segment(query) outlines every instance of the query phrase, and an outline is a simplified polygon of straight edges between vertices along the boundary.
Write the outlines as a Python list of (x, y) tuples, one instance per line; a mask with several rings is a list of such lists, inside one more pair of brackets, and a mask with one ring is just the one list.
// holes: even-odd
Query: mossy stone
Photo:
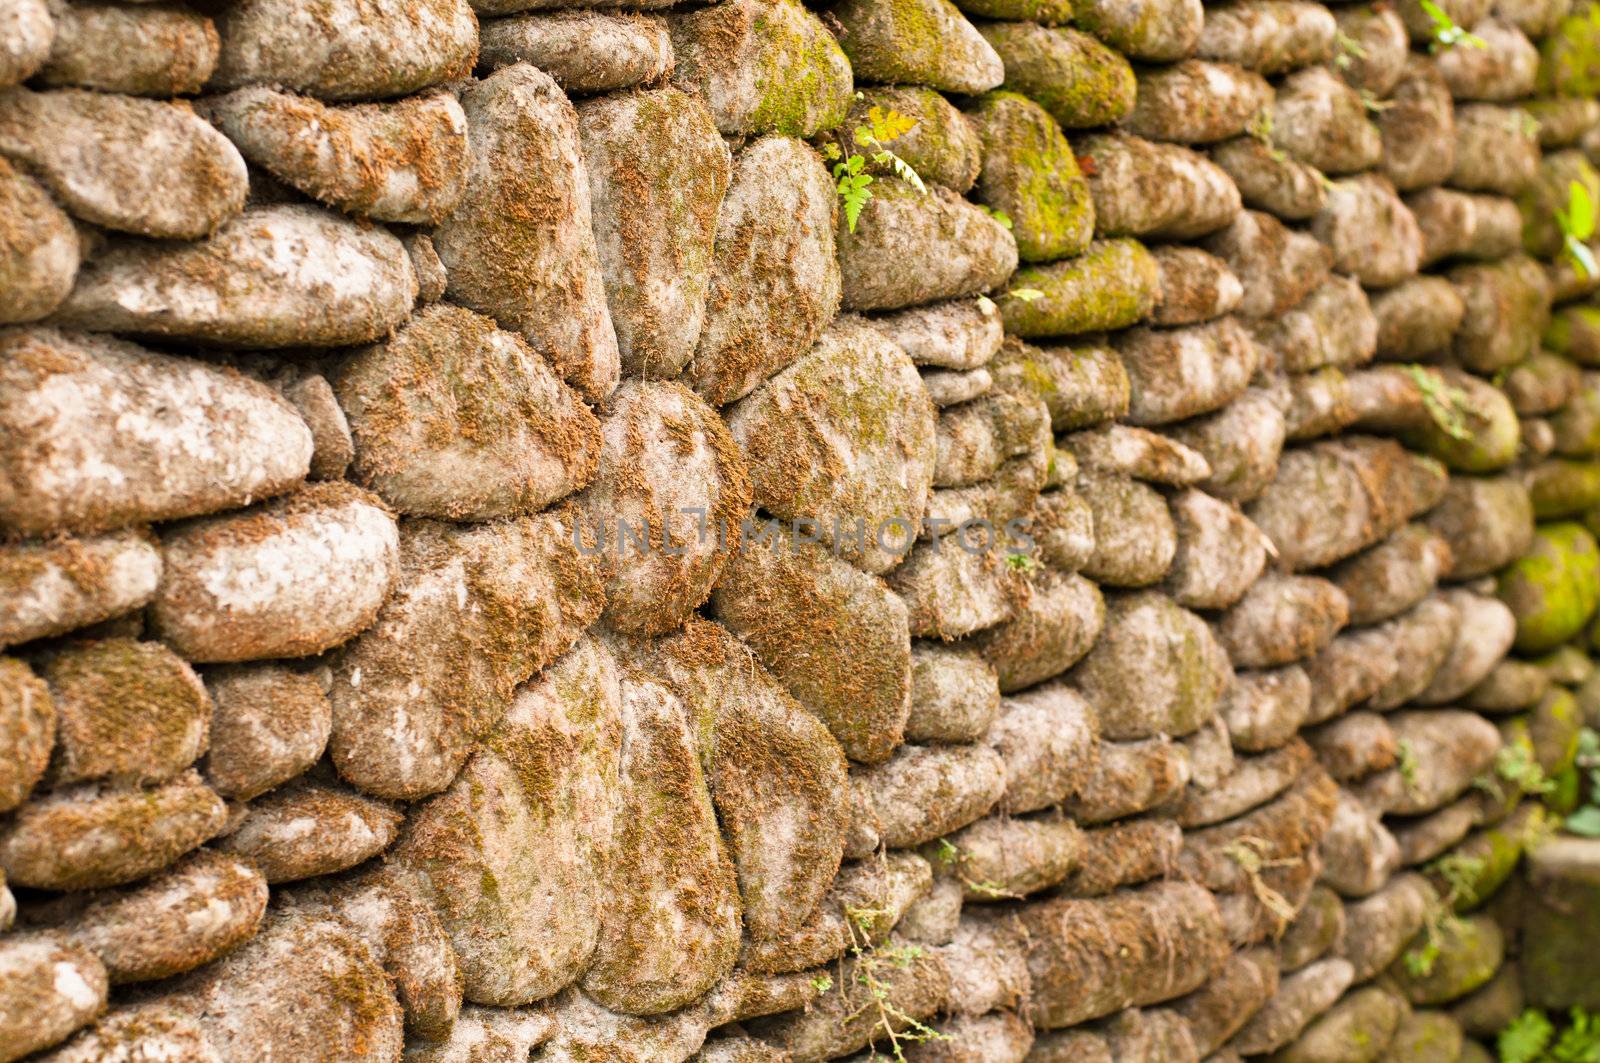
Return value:
[(1016, 92), (1003, 91), (986, 94), (968, 112), (982, 142), (982, 164), (977, 187), (978, 199), (986, 206), (1009, 216), (1020, 259), (1029, 262), (1049, 261), (1079, 254), (1087, 248), (1094, 233), (1094, 210), (1087, 181), (1081, 173), (1073, 149), (1048, 111)]
[(1600, 364), (1600, 306), (1583, 304), (1565, 306), (1554, 313), (1543, 335), (1543, 345), (1551, 351), (1564, 355), (1583, 365)]
[(1498, 388), (1467, 373), (1447, 369), (1437, 371), (1441, 389), (1447, 389), (1445, 402), (1454, 405), (1462, 424), (1447, 424), (1430, 414), (1402, 436), (1407, 445), (1437, 458), (1456, 471), (1480, 473), (1492, 472), (1509, 465), (1516, 459), (1521, 438), (1520, 424), (1509, 400)]
[(1161, 277), (1155, 258), (1135, 239), (1119, 239), (1093, 242), (1082, 256), (1063, 261), (1021, 268), (1012, 276), (1011, 291), (1044, 293), (1033, 297), (1011, 294), (1000, 300), (1006, 331), (1027, 339), (1123, 329), (1146, 318), (1159, 300)]
[[(1498, 969), (1504, 957), (1505, 944), (1503, 932), (1490, 916), (1480, 915), (1444, 924), (1433, 939), (1439, 950), (1430, 970), (1426, 974), (1414, 972), (1402, 953), (1401, 960), (1388, 969), (1396, 986), (1413, 1005), (1435, 1005), (1458, 999), (1488, 982)], [(1414, 940), (1413, 947), (1423, 944), (1423, 940)]]
[(1115, 123), (1131, 111), (1136, 99), (1136, 78), (1127, 59), (1088, 35), (1069, 29), (1053, 29), (1025, 22), (984, 24), (979, 29), (1005, 63), (1005, 87), (1021, 92), (1043, 105), (1067, 129), (1090, 128)]
[(1579, 632), (1594, 612), (1600, 597), (1600, 547), (1584, 527), (1571, 521), (1538, 527), (1529, 551), (1499, 575), (1498, 594), (1517, 618), (1516, 649), (1527, 654), (1552, 650)]
[(1541, 93), (1559, 96), (1592, 97), (1600, 93), (1600, 5), (1586, 3), (1560, 22), (1555, 31), (1543, 41), (1537, 87)]

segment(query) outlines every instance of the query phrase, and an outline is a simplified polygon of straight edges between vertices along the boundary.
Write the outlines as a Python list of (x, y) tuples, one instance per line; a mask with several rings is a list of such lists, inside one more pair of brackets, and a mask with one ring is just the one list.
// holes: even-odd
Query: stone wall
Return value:
[(1587, 631), (1600, 591), (1600, 314), (1569, 187), (1600, 201), (1600, 4), (1545, 0), (1343, 3), (1171, 0), (749, 0), (586, 11), (543, 0), (221, 0), (210, 4), (0, 0), (0, 158), (0, 931), (0, 1060), (765, 1063), (883, 1055), (921, 1061), (1475, 1061), (1523, 1002), (1572, 1003), (1562, 963), (1523, 965), (1521, 854), (1578, 798), (1577, 728), (1600, 711)]

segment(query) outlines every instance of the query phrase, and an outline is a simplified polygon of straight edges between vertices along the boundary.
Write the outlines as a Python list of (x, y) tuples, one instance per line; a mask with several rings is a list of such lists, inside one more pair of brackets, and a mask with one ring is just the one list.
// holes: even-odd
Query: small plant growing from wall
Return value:
[(1581, 1007), (1571, 1009), (1568, 1025), (1557, 1034), (1556, 1024), (1542, 1011), (1529, 1008), (1501, 1031), (1496, 1041), (1500, 1063), (1600, 1063), (1600, 1016), (1591, 1015)]
[(1596, 207), (1590, 192), (1581, 182), (1575, 180), (1570, 183), (1567, 209), (1556, 211), (1557, 222), (1562, 234), (1565, 252), (1576, 268), (1589, 278), (1600, 276), (1600, 269), (1593, 254), (1586, 242), (1593, 237), (1596, 227)]
[(872, 197), (871, 185), (875, 178), (865, 170), (869, 161), (886, 168), (924, 194), (928, 190), (913, 167), (888, 147), (889, 142), (900, 138), (916, 127), (918, 120), (875, 105), (869, 109), (867, 122), (856, 126), (852, 133), (853, 143), (868, 153), (854, 152), (846, 156), (836, 143), (823, 145), (823, 156), (834, 163), (832, 171), (837, 193), (842, 200), (848, 229), (854, 233), (861, 212)]
[(1430, 46), (1430, 50), (1435, 53), (1460, 44), (1479, 49), (1484, 49), (1488, 46), (1482, 39), (1456, 24), (1452, 17), (1432, 0), (1420, 0), (1420, 5), (1433, 23), (1433, 41)]
[(1600, 837), (1600, 734), (1593, 729), (1585, 727), (1580, 731), (1576, 765), (1586, 775), (1587, 792), (1583, 803), (1565, 818), (1563, 826), (1567, 832), (1587, 837)]

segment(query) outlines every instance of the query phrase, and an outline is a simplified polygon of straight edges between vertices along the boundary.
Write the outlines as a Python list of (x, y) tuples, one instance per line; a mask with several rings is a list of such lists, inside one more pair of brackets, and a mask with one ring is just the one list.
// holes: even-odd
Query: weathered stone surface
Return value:
[(1479, 43), (1475, 46), (1442, 49), (1438, 57), (1438, 66), (1454, 97), (1463, 100), (1511, 101), (1532, 94), (1539, 67), (1539, 52), (1519, 28), (1498, 19), (1488, 19), (1474, 26), (1473, 33)]
[(1032, 595), (1018, 607), (1012, 619), (973, 637), (972, 644), (996, 670), (1002, 693), (1010, 693), (1054, 677), (1078, 662), (1095, 642), (1103, 624), (1104, 606), (1098, 588), (1084, 577), (1043, 570), (1034, 574)]
[(1270, 751), (1284, 747), (1310, 715), (1311, 682), (1304, 669), (1296, 665), (1271, 670), (1238, 672), (1225, 691), (1219, 704), (1218, 715), (1225, 722), (1231, 743), (1235, 749), (1248, 752)]
[(403, 1043), (402, 1012), (379, 962), (357, 932), (341, 920), (326, 915), (289, 911), (272, 913), (264, 922), (260, 933), (225, 958), (189, 976), (155, 999), (198, 1024), (206, 1042), (221, 1059), (252, 1058), (386, 1060), (398, 1059)]
[(1236, 0), (1208, 13), (1198, 44), (1198, 54), (1205, 58), (1229, 62), (1269, 75), (1277, 74), (1332, 59), (1337, 25), (1331, 12), (1319, 4), (1296, 0), (1290, 3), (1278, 3), (1273, 0)]
[(438, 304), (425, 308), (390, 340), (358, 352), (343, 364), (333, 384), (355, 441), (355, 476), (403, 513), (444, 518), (478, 520), (531, 513), (587, 484), (599, 459), (600, 427), (591, 413), (517, 334), (498, 330), (489, 319), (456, 307)]
[(160, 554), (147, 535), (137, 530), (76, 539), (59, 535), (45, 541), (0, 544), (0, 646), (63, 633), (137, 609), (154, 595), (161, 569)]
[(220, 798), (191, 772), (150, 791), (92, 783), (57, 790), (24, 806), (0, 833), (0, 866), (11, 883), (44, 889), (81, 890), (124, 884), (152, 874), (221, 831), (227, 813)]
[(1491, 265), (1467, 265), (1451, 270), (1450, 279), (1463, 299), (1465, 311), (1460, 330), (1456, 333), (1451, 351), (1465, 369), (1490, 374), (1525, 359), (1538, 350), (1539, 337), (1549, 320), (1550, 297), (1546, 277), (1533, 259), (1519, 255)]
[(1167, 804), (1178, 797), (1193, 780), (1192, 760), (1186, 747), (1163, 736), (1131, 742), (1102, 741), (1098, 744), (1094, 767), (1077, 792), (1063, 802), (1063, 809), (1076, 821), (1085, 825), (1099, 824), (1134, 816)]
[(891, 848), (910, 848), (959, 829), (987, 814), (999, 802), (1006, 785), (1006, 764), (999, 753), (985, 745), (959, 746), (903, 746), (885, 763), (857, 769), (852, 775), (852, 785), (860, 788), (878, 825), (882, 844)]
[(1325, 177), (1313, 167), (1290, 157), (1254, 136), (1242, 136), (1218, 145), (1211, 150), (1210, 157), (1235, 182), (1245, 206), (1270, 213), (1286, 220), (1302, 220), (1310, 218), (1320, 211), (1326, 199)]
[(0, 657), (0, 749), (5, 754), (0, 760), (0, 808), (8, 811), (23, 803), (49, 763), (57, 726), (56, 713), (47, 684), (20, 660)]
[(56, 750), (50, 778), (53, 784), (81, 782), (101, 778), (130, 783), (155, 783), (169, 779), (188, 767), (206, 748), (211, 705), (200, 680), (183, 660), (159, 643), (113, 638), (74, 644), (44, 661), (40, 672), (49, 685), (56, 716)]
[(177, 527), (163, 537), (163, 576), (150, 610), (153, 629), (193, 661), (219, 662), (312, 655), (340, 645), (372, 623), (396, 578), (399, 545), (394, 518), (371, 496), (342, 482), (326, 482), (240, 514), (208, 518)]
[(310, 206), (289, 204), (252, 209), (225, 223), (206, 240), (194, 243), (161, 243), (119, 240), (81, 269), (76, 288), (51, 320), (65, 326), (248, 347), (333, 346), (369, 342), (387, 333), (410, 313), (419, 285), (405, 248), (395, 236)]
[(935, 185), (921, 192), (901, 179), (884, 178), (874, 181), (872, 194), (852, 233), (841, 213), (836, 235), (841, 272), (843, 305), (852, 310), (888, 310), (978, 294), (1004, 283), (1017, 266), (1017, 243), (1008, 230), (996, 219), (947, 188)]
[(0, 1058), (14, 1060), (58, 1043), (92, 1020), (105, 1006), (107, 991), (106, 971), (91, 952), (44, 937), (18, 937), (0, 941), (0, 1046)]
[(1028, 1013), (1039, 1027), (1059, 1028), (1110, 1013), (1128, 1004), (1145, 1005), (1178, 996), (1201, 986), (1224, 961), (1228, 951), (1214, 899), (1200, 887), (1186, 883), (1163, 883), (1097, 900), (1050, 900), (1022, 908), (1019, 916), (1030, 937), (1028, 964), (1035, 991)]
[(1333, 1006), (1352, 980), (1353, 969), (1347, 960), (1333, 958), (1316, 962), (1283, 977), (1277, 993), (1242, 1029), (1231, 1044), (1239, 1051), (1260, 1054), (1273, 1051), (1291, 1043), (1310, 1022)]
[(1029, 593), (1025, 575), (1007, 564), (994, 551), (968, 552), (955, 537), (941, 537), (918, 543), (907, 558), (887, 577), (890, 587), (906, 601), (912, 636), (950, 640), (993, 626), (1010, 618), (1016, 602)]
[(57, 28), (49, 7), (43, 0), (25, 0), (8, 9), (5, 38), (0, 46), (0, 85), (7, 86), (22, 82), (34, 74), (46, 61), (51, 51)]
[(1431, 188), (1407, 197), (1407, 203), (1423, 232), (1423, 266), (1452, 256), (1488, 261), (1515, 254), (1522, 245), (1522, 219), (1514, 201), (1501, 196), (1463, 192), (1444, 188)]
[(1000, 703), (998, 683), (992, 668), (975, 653), (948, 648), (932, 642), (917, 642), (912, 646), (912, 707), (906, 723), (905, 734), (908, 741), (961, 743), (979, 740), (995, 719)]
[(1094, 709), (1078, 693), (1062, 683), (1051, 683), (1000, 701), (1000, 711), (984, 740), (1004, 759), (1006, 783), (1000, 807), (1008, 813), (1017, 814), (1047, 807), (1079, 792), (1097, 765), (1098, 723)]
[(1537, 129), (1531, 128), (1525, 112), (1518, 108), (1486, 103), (1471, 103), (1455, 108), (1456, 151), (1454, 167), (1447, 181), (1453, 188), (1515, 196), (1536, 178), (1540, 158)]
[(1277, 477), (1247, 509), (1247, 515), (1274, 543), (1282, 561), (1295, 569), (1318, 567), (1342, 559), (1378, 541), (1403, 524), (1419, 506), (1413, 461), (1396, 443), (1366, 437), (1351, 437), (1287, 452), (1280, 463)]
[(1293, 308), (1327, 280), (1332, 257), (1328, 248), (1303, 232), (1289, 228), (1270, 215), (1255, 211), (1243, 211), (1225, 228), (1210, 236), (1203, 245), (1207, 251), (1224, 261), (1245, 289), (1236, 310), (1245, 319), (1274, 318)]
[(1130, 132), (1149, 139), (1194, 144), (1223, 140), (1242, 134), (1256, 114), (1271, 101), (1273, 90), (1261, 75), (1230, 65), (1191, 59), (1171, 66), (1140, 70), (1136, 105), (1123, 124)]
[(366, 4), (351, 0), (251, 0), (231, 6), (217, 18), (222, 48), (211, 87), (226, 90), (249, 84), (272, 84), (332, 101), (398, 96), (469, 75), (477, 53), (477, 21), (465, 0), (428, 0), (414, 5), (395, 0)]
[[(576, 513), (562, 511), (502, 524), (461, 529), (423, 521), (409, 523), (402, 533), (399, 580), (372, 627), (343, 650), (335, 660), (331, 695), (334, 713), (331, 753), (341, 776), (377, 796), (415, 799), (445, 788), (465, 760), (472, 745), (510, 706), (515, 687), (564, 652), (599, 615), (604, 604), (602, 559), (577, 549)], [(437, 648), (433, 655), (419, 656), (414, 651), (422, 638)]]
[(113, 984), (164, 978), (202, 966), (228, 953), (255, 934), (265, 911), (268, 897), (267, 882), (259, 870), (230, 856), (201, 849), (159, 876), (130, 889), (99, 895), (80, 910), (63, 909), (64, 918), (45, 917), (44, 924), (70, 943), (94, 954), (102, 961)]
[(205, 112), (238, 147), (245, 157), (313, 198), (346, 212), (386, 221), (435, 224), (450, 214), (463, 194), (469, 158), (466, 118), (456, 98), (444, 92), (390, 103), (334, 107), (278, 89), (256, 86), (205, 102)]
[[(1403, 76), (1409, 54), (1409, 39), (1403, 20), (1392, 9), (1367, 7), (1345, 7), (1333, 10), (1342, 38), (1335, 38), (1339, 50), (1332, 61), (1337, 74), (1354, 87), (1380, 97), (1389, 96)], [(1344, 38), (1354, 46), (1344, 44)]]
[(1348, 601), (1336, 585), (1317, 577), (1268, 574), (1256, 582), (1237, 604), (1219, 619), (1216, 626), (1218, 636), (1234, 664), (1243, 667), (1270, 667), (1289, 663), (1319, 653), (1348, 619)]
[(1235, 508), (1198, 489), (1179, 492), (1169, 503), (1178, 543), (1165, 587), (1177, 603), (1190, 608), (1207, 609), (1227, 608), (1239, 599), (1260, 574), (1266, 562), (1265, 542), (1259, 531)]
[(733, 868), (718, 832), (699, 757), (696, 723), (678, 698), (645, 674), (623, 669), (621, 689), (622, 756), (616, 786), (616, 832), (597, 892), (600, 925), (593, 963), (582, 980), (584, 990), (607, 1007), (632, 1015), (655, 1015), (691, 1003), (731, 969), (739, 954), (739, 895)]
[(1089, 36), (1072, 29), (1055, 29), (1026, 22), (985, 23), (979, 29), (1004, 62), (1005, 87), (1030, 97), (1046, 108), (1065, 129), (1102, 126), (1116, 122), (1133, 110), (1136, 94), (1136, 78), (1126, 58)]
[(1516, 632), (1516, 619), (1510, 609), (1500, 600), (1461, 590), (1447, 592), (1446, 597), (1455, 608), (1459, 619), (1459, 625), (1448, 655), (1427, 687), (1414, 697), (1417, 702), (1428, 705), (1438, 705), (1456, 701), (1483, 680), (1511, 648)]
[(1112, 424), (1071, 433), (1057, 439), (1060, 449), (1071, 455), (1082, 473), (1100, 476), (1125, 476), (1133, 479), (1181, 487), (1206, 479), (1210, 474), (1210, 466), (1197, 451), (1155, 432), (1123, 424)]
[(984, 205), (1007, 215), (1022, 261), (1049, 261), (1079, 254), (1087, 248), (1094, 232), (1094, 210), (1089, 188), (1070, 145), (1053, 117), (1037, 104), (1015, 92), (995, 92), (981, 97), (967, 115), (981, 142), (982, 167), (978, 175), (977, 196)]
[(1419, 975), (1402, 964), (1390, 967), (1400, 992), (1414, 1005), (1422, 1006), (1442, 1004), (1461, 997), (1485, 984), (1502, 963), (1505, 948), (1503, 931), (1490, 915), (1478, 914), (1455, 922), (1440, 932), (1438, 955), (1427, 974)]
[(745, 930), (752, 940), (770, 940), (797, 927), (817, 909), (833, 880), (846, 839), (846, 766), (843, 754), (822, 723), (796, 703), (740, 642), (714, 623), (694, 622), (682, 634), (652, 646), (650, 665), (682, 700), (692, 719), (715, 729), (713, 747), (702, 751), (711, 796), (739, 882)]
[(986, 366), (1001, 348), (1004, 334), (1000, 311), (991, 301), (981, 299), (948, 301), (865, 319), (867, 324), (901, 347), (917, 365), (967, 370)]
[(66, 86), (157, 97), (198, 93), (214, 71), (221, 43), (212, 21), (198, 13), (174, 6), (128, 7), (110, 3), (84, 2), (57, 4), (52, 11), (55, 27), (49, 60), (40, 73), (40, 82), (50, 86)]
[(623, 723), (617, 669), (611, 653), (594, 638), (584, 638), (537, 679), (521, 687), (506, 712), (449, 788), (412, 814), (392, 855), (393, 863), (416, 874), (421, 891), (451, 939), (470, 1001), (506, 1006), (540, 999), (575, 981), (587, 969), (597, 943), (601, 866), (615, 833)]
[(1212, 475), (1199, 485), (1209, 493), (1225, 500), (1241, 503), (1247, 502), (1261, 494), (1276, 475), (1278, 460), (1286, 439), (1286, 423), (1281, 402), (1273, 393), (1260, 389), (1249, 389), (1215, 413), (1197, 418), (1163, 430), (1170, 436), (1202, 454), (1212, 468)]
[(1178, 145), (1157, 143), (1123, 133), (1087, 136), (1075, 146), (1094, 163), (1087, 178), (1094, 205), (1095, 232), (1102, 236), (1139, 236), (1180, 240), (1196, 238), (1228, 225), (1241, 210), (1240, 194), (1227, 174), (1198, 153)]
[(1471, 579), (1492, 573), (1525, 553), (1534, 535), (1534, 523), (1531, 501), (1526, 487), (1512, 477), (1458, 477), (1452, 478), (1443, 500), (1426, 518), (1426, 523), (1449, 543), (1453, 560), (1449, 573), (1455, 579)]
[(1465, 305), (1454, 287), (1445, 278), (1421, 275), (1373, 295), (1370, 300), (1370, 308), (1377, 321), (1376, 357), (1386, 361), (1401, 361), (1426, 359), (1448, 349), (1465, 313)]
[(1345, 593), (1350, 607), (1350, 624), (1366, 625), (1388, 619), (1415, 605), (1430, 593), (1440, 577), (1451, 570), (1453, 558), (1448, 541), (1423, 525), (1413, 524), (1402, 529), (1378, 545), (1341, 563), (1328, 577)]
[(1244, 295), (1243, 285), (1226, 264), (1214, 256), (1198, 248), (1179, 245), (1163, 245), (1153, 252), (1161, 272), (1161, 297), (1151, 321), (1158, 326), (1173, 326), (1204, 323), (1228, 313), (1238, 306)]
[(775, 132), (788, 136), (807, 137), (840, 124), (851, 105), (853, 84), (850, 62), (825, 24), (796, 0), (740, 0), (730, 3), (668, 17), (675, 60), (673, 79), (679, 86), (703, 94), (722, 133), (733, 135)]
[(328, 879), (277, 894), (285, 909), (335, 916), (357, 932), (391, 980), (404, 1014), (407, 1032), (438, 1041), (449, 1037), (462, 1010), (462, 979), (452, 944), (412, 876), (390, 865), (368, 872)]
[(209, 748), (203, 774), (212, 788), (225, 797), (248, 800), (302, 773), (320, 758), (331, 730), (332, 712), (320, 677), (273, 664), (208, 669), (205, 682), (213, 703)]
[(1174, 871), (1182, 842), (1182, 832), (1173, 821), (1150, 817), (1081, 832), (1081, 856), (1076, 867), (1061, 885), (1061, 896), (1102, 896), (1122, 887), (1169, 875)]
[(900, 742), (910, 705), (910, 652), (906, 605), (879, 580), (831, 556), (819, 546), (797, 541), (781, 530), (770, 543), (746, 545), (732, 560), (711, 597), (715, 614), (733, 633), (743, 639), (796, 700), (824, 722), (850, 758), (865, 763), (882, 763)]
[(742, 398), (769, 376), (807, 353), (837, 311), (841, 296), (840, 268), (834, 252), (835, 196), (832, 181), (817, 155), (797, 139), (767, 136), (742, 149), (733, 158), (731, 177), (718, 215), (700, 343), (685, 367), (684, 380), (714, 406)]
[(999, 56), (949, 0), (898, 0), (894, 4), (875, 0), (847, 0), (830, 11), (839, 29), (837, 36), (856, 77), (867, 83), (922, 84), (947, 92), (973, 95), (997, 87), (1006, 75)]
[(1114, 598), (1107, 605), (1105, 630), (1070, 679), (1099, 713), (1102, 734), (1116, 741), (1143, 738), (1158, 733), (1185, 735), (1197, 729), (1211, 717), (1230, 675), (1226, 654), (1200, 619), (1159, 593), (1146, 591)]
[(599, 401), (613, 390), (619, 373), (619, 354), (596, 248), (590, 185), (583, 166), (577, 113), (550, 76), (524, 63), (502, 69), (462, 92), (461, 101), (467, 117), (471, 155), (466, 190), (453, 215), (433, 232), (433, 243), (449, 277), (448, 295), (468, 307), (493, 316), (501, 326), (518, 331), (589, 401)]
[(1346, 791), (1340, 791), (1338, 804), (1318, 847), (1323, 863), (1321, 880), (1345, 896), (1354, 897), (1368, 896), (1381, 887), (1400, 866), (1400, 851), (1397, 841), (1375, 813)]
[(595, 241), (623, 370), (627, 375), (668, 379), (677, 376), (695, 350), (704, 316), (718, 211), (729, 182), (731, 158), (703, 101), (675, 87), (614, 94), (580, 104), (578, 116), (584, 164), (588, 174)]
[(1001, 310), (1007, 332), (1030, 339), (1127, 328), (1148, 316), (1159, 300), (1161, 279), (1159, 267), (1148, 251), (1138, 241), (1123, 239), (1093, 242), (1082, 256), (1049, 265), (1023, 267), (1012, 276), (1013, 290), (1030, 289), (1044, 293), (1031, 299), (1013, 297), (1002, 300)]
[(1312, 232), (1332, 250), (1334, 268), (1352, 274), (1366, 286), (1389, 287), (1417, 273), (1422, 251), (1422, 234), (1417, 222), (1386, 179), (1370, 174), (1335, 182), (1324, 207), (1312, 222)]
[(1081, 571), (1099, 584), (1115, 587), (1144, 587), (1158, 582), (1167, 574), (1176, 550), (1176, 532), (1164, 498), (1158, 491), (1144, 484), (1125, 477), (1097, 473), (1079, 475), (1075, 489), (1089, 506), (1095, 531), (1095, 547)]
[(216, 842), (217, 848), (240, 857), (261, 870), (269, 883), (287, 882), (348, 869), (383, 851), (394, 840), (402, 819), (401, 813), (386, 803), (316, 782), (301, 780), (278, 789), (250, 804), (241, 824)]
[(492, 70), (524, 61), (550, 74), (563, 89), (572, 94), (602, 93), (658, 81), (673, 70), (673, 49), (666, 22), (659, 17), (586, 11), (540, 11), (488, 21), (480, 26), (479, 64)]
[[(729, 429), (749, 465), (755, 500), (764, 510), (786, 519), (810, 518), (838, 554), (876, 573), (895, 565), (917, 531), (933, 479), (936, 453), (934, 409), (909, 359), (899, 349), (853, 317), (835, 322), (809, 354), (757, 389), (727, 412)], [(865, 521), (865, 545), (851, 531), (857, 519)]]
[(1122, 334), (1112, 341), (1131, 382), (1128, 420), (1135, 425), (1160, 425), (1216, 410), (1242, 394), (1259, 364), (1261, 354), (1248, 332), (1231, 315), (1208, 324), (1173, 330), (1139, 329)]
[[(0, 496), (0, 522), (20, 532), (46, 533), (62, 529), (98, 530), (150, 519), (168, 519), (211, 511), (289, 489), (305, 475), (311, 454), (311, 434), (289, 404), (263, 386), (196, 362), (162, 355), (107, 338), (39, 329), (10, 331), (1, 337), (7, 386), (0, 413), (13, 445), (0, 451), (11, 484)], [(57, 441), (52, 449), (39, 448), (43, 439)]]
[(723, 423), (692, 393), (678, 384), (627, 382), (617, 392), (603, 427), (600, 461), (594, 481), (577, 502), (585, 533), (595, 537), (597, 552), (609, 567), (606, 618), (619, 629), (655, 633), (677, 628), (706, 597), (731, 552), (739, 549), (741, 528), (752, 498), (744, 462)]
[[(76, 217), (108, 228), (150, 237), (193, 239), (207, 235), (243, 209), (247, 182), (243, 160), (232, 144), (185, 105), (73, 89), (39, 92), (18, 88), (0, 92), (0, 152), (26, 166)], [(84, 155), (78, 146), (93, 145), (92, 154)]]
[[(1137, 59), (1156, 62), (1168, 62), (1184, 59), (1194, 51), (1200, 35), (1205, 11), (1197, 0), (1163, 0), (1147, 6), (1131, 7), (1113, 0), (1073, 0), (1074, 22), (1118, 51)], [(1058, 20), (1032, 15), (1014, 15), (995, 13), (996, 18), (1033, 18), (1044, 23)]]
[(80, 260), (80, 241), (71, 221), (36, 180), (0, 156), (0, 225), (4, 225), (9, 238), (0, 253), (0, 323), (10, 324), (40, 319), (55, 309), (70, 293)]
[(1408, 192), (1436, 185), (1450, 178), (1457, 164), (1457, 157), (1462, 141), (1458, 136), (1455, 111), (1449, 88), (1432, 57), (1411, 55), (1386, 107), (1373, 118), (1382, 135), (1381, 171), (1400, 190)]
[(1287, 312), (1258, 323), (1253, 330), (1258, 342), (1272, 350), (1281, 369), (1293, 373), (1301, 373), (1329, 366), (1344, 368), (1358, 366), (1370, 361), (1376, 351), (1378, 323), (1362, 288), (1355, 278), (1336, 275), (1328, 279)]
[(1326, 67), (1314, 66), (1291, 75), (1278, 89), (1271, 105), (1270, 139), (1277, 148), (1331, 176), (1354, 173), (1375, 167), (1383, 155), (1383, 143), (1377, 127), (1372, 124), (1359, 94)]

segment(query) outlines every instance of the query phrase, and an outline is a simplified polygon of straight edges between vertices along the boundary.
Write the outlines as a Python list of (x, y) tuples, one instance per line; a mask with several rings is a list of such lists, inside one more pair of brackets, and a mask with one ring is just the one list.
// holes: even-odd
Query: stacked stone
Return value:
[[(1500, 887), (1544, 824), (1539, 777), (1570, 781), (1580, 709), (1600, 696), (1583, 640), (1600, 591), (1599, 308), (1552, 220), (1575, 179), (1600, 197), (1590, 15), (1559, 2), (1452, 0), (1443, 9), (1484, 44), (1441, 47), (1420, 3), (1329, 8), (1304, 0), (843, 0), (819, 15), (791, 0), (599, 11), (514, 0), (237, 0), (212, 18), (176, 5), (2, 0), (0, 36), (0, 418), (0, 1060), (39, 1060), (804, 1061), (889, 1053), (923, 1061), (1468, 1059), (1522, 1004), (1517, 897)], [(873, 183), (858, 220), (841, 210), (830, 162), (860, 152)], [(859, 134), (891, 111), (917, 123), (887, 144), (916, 179)]]

